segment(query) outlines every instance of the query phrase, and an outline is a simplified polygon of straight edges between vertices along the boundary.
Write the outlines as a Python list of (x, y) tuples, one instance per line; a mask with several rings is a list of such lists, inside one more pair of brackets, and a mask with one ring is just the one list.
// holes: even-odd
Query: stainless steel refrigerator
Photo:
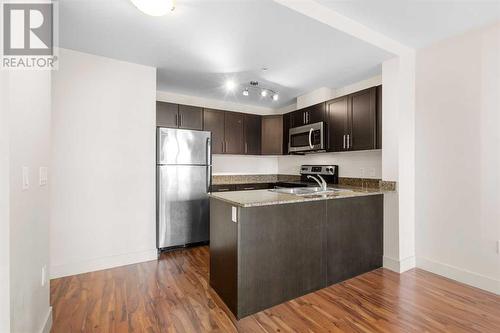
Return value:
[(211, 183), (211, 132), (164, 128), (157, 128), (157, 248), (162, 249), (209, 241), (209, 203), (208, 194)]

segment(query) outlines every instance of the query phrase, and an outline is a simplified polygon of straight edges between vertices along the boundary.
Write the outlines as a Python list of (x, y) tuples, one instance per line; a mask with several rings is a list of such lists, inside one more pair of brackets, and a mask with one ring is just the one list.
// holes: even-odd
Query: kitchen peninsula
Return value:
[(377, 268), (382, 267), (383, 241), (383, 193), (377, 189), (357, 189), (330, 185), (327, 191), (297, 195), (293, 189), (241, 191), (210, 194), (210, 284), (237, 318), (241, 318), (297, 297)]

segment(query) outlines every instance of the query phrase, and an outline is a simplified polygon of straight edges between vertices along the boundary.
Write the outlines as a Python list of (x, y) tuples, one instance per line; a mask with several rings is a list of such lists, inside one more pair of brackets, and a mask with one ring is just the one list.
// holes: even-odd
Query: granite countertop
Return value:
[(367, 188), (364, 189), (356, 187), (334, 185), (328, 187), (339, 190), (334, 193), (321, 195), (322, 194), (315, 194), (298, 196), (298, 195), (275, 192), (268, 190), (259, 190), (243, 191), (225, 192), (213, 193), (209, 194), (210, 197), (216, 199), (224, 201), (233, 205), (246, 208), (251, 207), (273, 205), (296, 203), (313, 201), (337, 199), (383, 194), (385, 191), (379, 189)]

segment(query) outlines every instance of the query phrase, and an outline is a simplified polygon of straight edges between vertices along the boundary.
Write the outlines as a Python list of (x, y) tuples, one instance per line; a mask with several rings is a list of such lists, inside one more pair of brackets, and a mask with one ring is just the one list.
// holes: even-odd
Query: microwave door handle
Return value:
[(309, 145), (312, 150), (314, 147), (312, 142), (312, 138), (313, 128), (311, 128), (309, 132)]

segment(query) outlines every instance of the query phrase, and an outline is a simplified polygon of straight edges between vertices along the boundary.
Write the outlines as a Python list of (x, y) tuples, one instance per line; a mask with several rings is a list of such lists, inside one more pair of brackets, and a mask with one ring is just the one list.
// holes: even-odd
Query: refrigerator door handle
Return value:
[(212, 139), (208, 138), (206, 140), (206, 163), (207, 165), (211, 165), (212, 164), (211, 157), (211, 140)]
[(211, 189), (212, 181), (212, 167), (213, 166), (209, 165), (207, 167), (207, 181), (206, 179), (207, 187), (207, 193), (209, 193)]

